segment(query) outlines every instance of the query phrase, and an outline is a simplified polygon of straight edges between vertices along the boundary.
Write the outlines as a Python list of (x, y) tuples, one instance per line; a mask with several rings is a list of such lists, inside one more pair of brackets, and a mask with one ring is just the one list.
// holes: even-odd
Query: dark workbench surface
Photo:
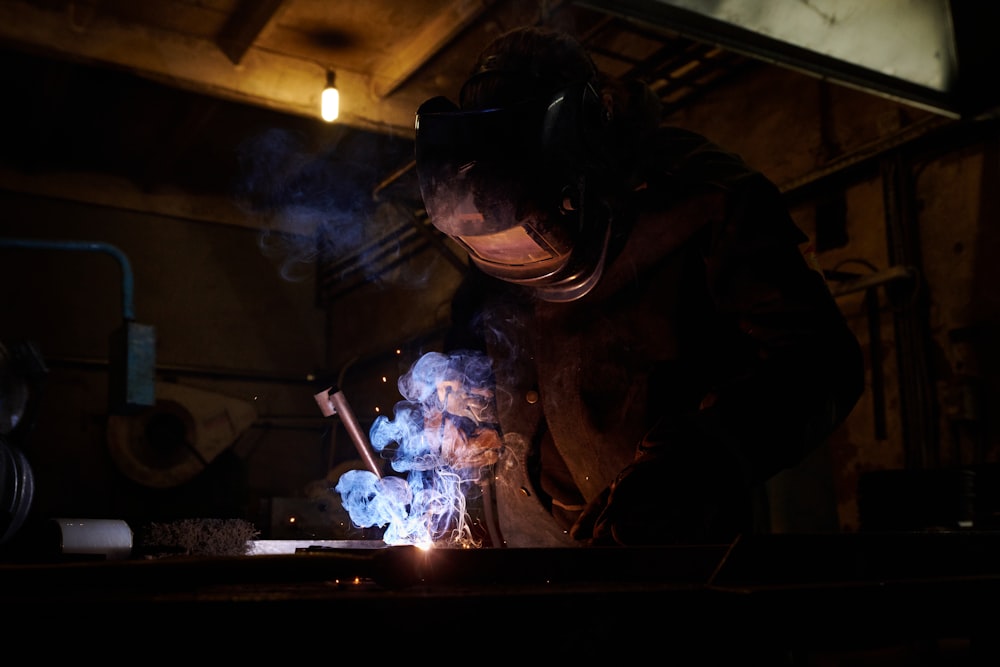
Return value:
[(631, 636), (630, 642), (704, 646), (709, 637), (727, 637), (720, 646), (806, 648), (952, 640), (983, 642), (1000, 628), (994, 603), (1000, 590), (1000, 535), (990, 532), (952, 532), (834, 535), (773, 535), (742, 538), (731, 544), (663, 547), (558, 549), (420, 549), (408, 547), (304, 549), (292, 554), (202, 558), (180, 557), (140, 560), (0, 564), (0, 605), (26, 619), (44, 616), (47, 625), (78, 621), (97, 606), (104, 617), (123, 622), (153, 610), (191, 624), (208, 624), (224, 616), (228, 622), (265, 623), (271, 628), (319, 629), (331, 624), (350, 637), (403, 628), (472, 624), (479, 628), (516, 628), (521, 639), (571, 638), (597, 648)]

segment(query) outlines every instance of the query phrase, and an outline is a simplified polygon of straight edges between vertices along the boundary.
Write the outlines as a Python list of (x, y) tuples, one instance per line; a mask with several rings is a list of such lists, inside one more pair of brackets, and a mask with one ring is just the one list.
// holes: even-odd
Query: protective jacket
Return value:
[(505, 450), (495, 472), (495, 497), (504, 546), (577, 545), (567, 530), (586, 503), (603, 493), (630, 464), (650, 458), (664, 461), (662, 478), (648, 480), (648, 494), (636, 499), (638, 517), (653, 516), (657, 505), (712, 505), (712, 511), (694, 510), (696, 517), (646, 526), (634, 540), (645, 543), (713, 539), (753, 528), (752, 492), (774, 474), (798, 462), (840, 425), (863, 391), (863, 363), (860, 348), (821, 275), (804, 259), (801, 246), (808, 239), (793, 222), (776, 187), (760, 174), (697, 134), (674, 128), (661, 128), (637, 168), (637, 187), (615, 212), (613, 247), (601, 281), (588, 295), (566, 304), (536, 300), (530, 291), (471, 271), (452, 302), (455, 325), (448, 347), (486, 350), (494, 364), (498, 416)]

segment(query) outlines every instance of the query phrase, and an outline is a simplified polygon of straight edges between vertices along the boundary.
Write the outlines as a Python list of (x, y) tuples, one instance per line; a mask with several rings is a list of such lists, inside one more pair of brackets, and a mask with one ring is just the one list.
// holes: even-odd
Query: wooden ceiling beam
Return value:
[(424, 23), (411, 39), (394, 50), (393, 56), (376, 66), (372, 74), (373, 90), (377, 96), (383, 98), (392, 94), (408, 79), (448, 45), (456, 36), (482, 16), (496, 0), (471, 0), (453, 4)]
[[(125, 70), (170, 86), (234, 102), (244, 103), (298, 116), (318, 118), (319, 98), (326, 79), (326, 70), (313, 60), (256, 49), (246, 51), (236, 66), (212, 39), (196, 39), (173, 32), (145, 26), (130, 25), (96, 16), (82, 27), (67, 20), (65, 13), (22, 2), (2, 2), (0, 6), (0, 40), (25, 46), (34, 52), (73, 61)], [(372, 95), (370, 78), (365, 74), (340, 71), (337, 80), (342, 102), (339, 122), (348, 126), (386, 134), (411, 135), (415, 109), (426, 96), (421, 93), (380, 98)]]
[(241, 63), (246, 53), (264, 31), (276, 20), (286, 0), (242, 0), (221, 30), (216, 40), (219, 47), (232, 63), (237, 65)]

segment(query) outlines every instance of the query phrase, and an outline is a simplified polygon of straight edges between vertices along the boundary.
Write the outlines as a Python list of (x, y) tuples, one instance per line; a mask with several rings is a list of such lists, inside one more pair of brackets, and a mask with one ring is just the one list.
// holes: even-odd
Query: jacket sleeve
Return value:
[(701, 251), (708, 291), (719, 319), (732, 326), (748, 358), (729, 373), (718, 377), (695, 414), (672, 416), (656, 425), (639, 446), (639, 459), (661, 448), (664, 443), (685, 443), (704, 448), (715, 459), (737, 461), (748, 483), (762, 482), (785, 467), (793, 466), (827, 438), (844, 420), (864, 390), (864, 364), (861, 349), (820, 273), (807, 264), (798, 246), (807, 239), (793, 222), (776, 187), (763, 176), (752, 172), (726, 185), (730, 194), (724, 219), (704, 232)]

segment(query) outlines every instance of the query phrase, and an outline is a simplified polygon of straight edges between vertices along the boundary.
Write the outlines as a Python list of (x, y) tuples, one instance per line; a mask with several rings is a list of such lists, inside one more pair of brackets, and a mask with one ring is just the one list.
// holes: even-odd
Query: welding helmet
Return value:
[(609, 118), (592, 83), (583, 82), (567, 86), (544, 99), (531, 99), (495, 108), (463, 110), (444, 97), (432, 98), (420, 106), (416, 114), (415, 145), (416, 168), (422, 197), (431, 223), (466, 249), (473, 264), (486, 274), (505, 281), (531, 287), (541, 299), (556, 302), (572, 301), (585, 295), (597, 284), (602, 274), (610, 236), (610, 211), (600, 196), (611, 166), (604, 140)]

